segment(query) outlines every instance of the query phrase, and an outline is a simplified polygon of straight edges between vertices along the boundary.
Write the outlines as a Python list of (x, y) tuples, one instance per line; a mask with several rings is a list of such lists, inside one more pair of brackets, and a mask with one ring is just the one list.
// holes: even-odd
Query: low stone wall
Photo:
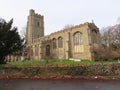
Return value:
[(108, 65), (98, 64), (100, 65), (96, 65), (80, 66), (59, 67), (55, 66), (57, 67), (51, 67), (53, 66), (49, 67), (48, 66), (42, 67), (0, 67), (0, 78), (10, 77), (15, 78), (30, 77), (39, 77), (43, 76), (47, 77), (54, 76), (62, 76), (66, 75), (73, 76), (118, 76), (119, 78), (120, 74), (120, 64), (112, 64)]

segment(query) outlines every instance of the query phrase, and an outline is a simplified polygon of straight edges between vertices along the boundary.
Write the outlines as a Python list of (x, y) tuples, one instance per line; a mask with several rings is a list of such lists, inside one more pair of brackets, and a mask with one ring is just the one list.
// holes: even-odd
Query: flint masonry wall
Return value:
[(43, 67), (44, 66), (40, 67), (36, 66), (38, 67), (33, 66), (35, 67), (0, 67), (0, 79), (3, 78), (23, 78), (34, 77), (38, 77), (39, 79), (39, 76), (48, 77), (48, 78), (52, 76), (62, 76), (66, 75), (75, 76), (102, 76), (117, 77), (119, 78), (120, 74), (120, 64), (111, 64), (107, 65), (101, 64), (97, 64), (99, 65), (94, 65), (78, 66), (74, 66), (60, 67), (56, 66), (52, 67), (47, 66)]

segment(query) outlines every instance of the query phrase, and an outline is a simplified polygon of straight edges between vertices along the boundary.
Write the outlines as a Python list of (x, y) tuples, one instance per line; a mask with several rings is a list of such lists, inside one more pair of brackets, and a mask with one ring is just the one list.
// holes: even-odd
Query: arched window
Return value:
[(62, 37), (59, 37), (58, 40), (58, 48), (62, 48), (63, 46), (63, 41)]
[(53, 38), (53, 48), (54, 50), (57, 46), (56, 45), (56, 40), (57, 39)]
[(83, 44), (82, 33), (80, 32), (76, 32), (74, 35), (74, 45), (79, 45)]
[(46, 56), (50, 56), (50, 45), (47, 45), (46, 48)]

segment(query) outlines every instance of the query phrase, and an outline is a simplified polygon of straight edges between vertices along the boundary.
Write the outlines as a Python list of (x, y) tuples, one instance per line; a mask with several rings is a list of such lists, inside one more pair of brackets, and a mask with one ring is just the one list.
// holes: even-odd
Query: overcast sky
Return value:
[(120, 17), (120, 0), (0, 0), (0, 17), (5, 19), (7, 21), (11, 19), (12, 17), (14, 20), (14, 26), (17, 26), (19, 31), (20, 31), (26, 26), (27, 18), (30, 9), (34, 9), (36, 13), (38, 13), (42, 15), (44, 15), (45, 30), (45, 34), (49, 34), (56, 31), (61, 30), (65, 25), (70, 24), (74, 25), (86, 22), (92, 22), (93, 19), (94, 21), (94, 22), (100, 29), (107, 26), (116, 24), (117, 22), (118, 17)]

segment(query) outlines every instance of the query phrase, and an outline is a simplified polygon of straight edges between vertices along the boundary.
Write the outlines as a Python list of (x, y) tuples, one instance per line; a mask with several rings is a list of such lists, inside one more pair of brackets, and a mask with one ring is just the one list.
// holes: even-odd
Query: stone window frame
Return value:
[(63, 46), (63, 39), (60, 35), (58, 38), (58, 48), (62, 48)]
[(82, 32), (78, 31), (74, 33), (73, 38), (74, 45), (82, 45), (83, 43), (83, 36)]
[(46, 56), (50, 56), (50, 45), (46, 45)]
[(40, 26), (40, 22), (38, 20), (37, 22), (37, 27), (39, 27)]
[(56, 45), (57, 39), (55, 38), (54, 37), (52, 41), (53, 43), (53, 49), (56, 49), (57, 47), (57, 43)]

